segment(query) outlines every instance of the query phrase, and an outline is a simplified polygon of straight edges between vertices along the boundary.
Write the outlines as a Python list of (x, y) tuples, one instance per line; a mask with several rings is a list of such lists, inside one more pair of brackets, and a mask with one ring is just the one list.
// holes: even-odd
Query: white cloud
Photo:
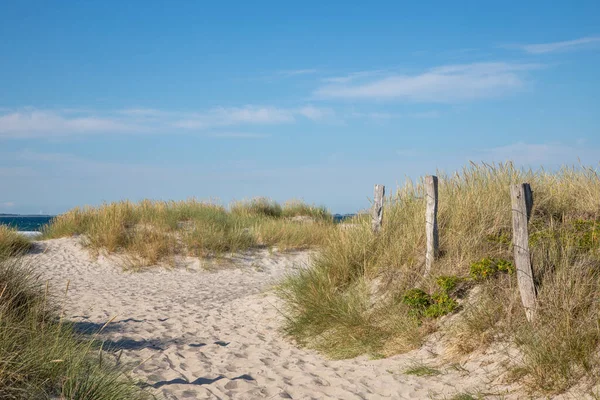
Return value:
[[(242, 107), (219, 107), (200, 112), (174, 111), (140, 108), (130, 108), (113, 111), (93, 111), (81, 109), (75, 113), (71, 110), (41, 110), (28, 108), (0, 113), (0, 138), (62, 137), (72, 135), (114, 133), (175, 133), (180, 132), (212, 130), (224, 127), (286, 124), (296, 122), (298, 117), (318, 121), (333, 113), (330, 109), (316, 107), (309, 105), (297, 108), (282, 108), (270, 106), (259, 106), (250, 105)], [(219, 137), (229, 137), (225, 131)], [(248, 137), (257, 134), (244, 134)], [(210, 132), (214, 136), (218, 132)]]
[(251, 139), (255, 139), (266, 138), (270, 136), (268, 135), (259, 133), (243, 132), (212, 132), (205, 135), (207, 136), (217, 138), (230, 138)]
[(525, 166), (558, 165), (581, 162), (586, 165), (598, 165), (600, 160), (597, 149), (587, 147), (579, 145), (572, 145), (557, 143), (532, 143), (518, 142), (512, 144), (486, 149), (479, 152), (483, 160), (496, 162), (513, 161), (515, 164)]
[(315, 107), (311, 105), (307, 105), (309, 106), (302, 107), (296, 110), (297, 113), (309, 119), (314, 121), (321, 120), (334, 115), (334, 111), (330, 109), (326, 108), (321, 108)]
[(530, 54), (543, 54), (556, 52), (571, 51), (586, 49), (600, 44), (600, 36), (591, 36), (589, 37), (585, 37), (573, 40), (547, 43), (520, 45), (514, 46)]
[(372, 70), (368, 71), (361, 71), (350, 73), (346, 75), (326, 78), (322, 79), (323, 82), (330, 83), (346, 83), (357, 80), (363, 78), (375, 76), (384, 74), (386, 70)]
[(287, 70), (279, 71), (278, 73), (279, 75), (288, 76), (308, 75), (317, 73), (319, 71), (316, 69), (298, 69), (294, 70)]
[(15, 206), (15, 203), (13, 202), (0, 202), (0, 208), (11, 208)]
[(234, 108), (216, 108), (203, 113), (196, 113), (188, 115), (184, 118), (173, 122), (173, 126), (188, 129), (204, 129), (212, 127), (237, 125), (242, 124), (278, 124), (294, 122), (294, 113), (290, 110), (273, 107), (249, 106)]
[(133, 123), (120, 121), (115, 119), (97, 117), (92, 115), (83, 117), (71, 117), (50, 111), (39, 110), (28, 111), (26, 110), (0, 115), (0, 137), (5, 136), (32, 137), (39, 136), (43, 134), (51, 134), (57, 136), (63, 136), (75, 133), (102, 132), (128, 132), (138, 130), (140, 127)]
[(349, 84), (344, 82), (325, 85), (315, 91), (315, 95), (320, 98), (363, 99), (372, 100), (400, 100), (414, 102), (447, 103), (499, 96), (522, 88), (525, 84), (524, 72), (542, 67), (538, 64), (519, 64), (498, 62), (496, 63), (480, 63), (442, 66), (430, 69), (420, 74), (414, 75), (392, 75), (382, 78), (361, 83)]

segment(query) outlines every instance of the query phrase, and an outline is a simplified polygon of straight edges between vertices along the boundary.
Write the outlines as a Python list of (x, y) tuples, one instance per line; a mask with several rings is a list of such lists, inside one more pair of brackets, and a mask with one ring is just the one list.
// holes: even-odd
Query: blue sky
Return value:
[(600, 159), (600, 5), (599, 1), (557, 2), (536, 1), (472, 2), (232, 2), (152, 1), (54, 2), (25, 0), (0, 2), (0, 212), (57, 213), (74, 206), (124, 199), (214, 199), (222, 202), (264, 195), (282, 201), (293, 197), (328, 206), (333, 212), (351, 212), (368, 206), (374, 183), (383, 183), (390, 190), (410, 179), (441, 170), (452, 172), (470, 161), (513, 161), (519, 165), (550, 168), (579, 162), (597, 167)]

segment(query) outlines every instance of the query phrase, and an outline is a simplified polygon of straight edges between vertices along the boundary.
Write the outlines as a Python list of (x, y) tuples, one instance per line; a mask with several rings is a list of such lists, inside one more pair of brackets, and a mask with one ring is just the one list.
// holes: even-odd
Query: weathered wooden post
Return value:
[(439, 237), (437, 220), (438, 204), (438, 180), (437, 176), (428, 176), (425, 178), (426, 200), (426, 237), (427, 241), (426, 264), (425, 274), (428, 274), (431, 270), (432, 265), (434, 261), (439, 255)]
[(378, 233), (381, 229), (383, 214), (383, 205), (384, 199), (385, 189), (384, 185), (376, 184), (374, 188), (374, 198), (372, 210), (372, 229), (374, 233)]
[(514, 258), (516, 266), (518, 285), (522, 302), (525, 309), (526, 316), (529, 322), (533, 321), (535, 317), (536, 305), (536, 291), (529, 247), (528, 226), (528, 221), (530, 217), (533, 204), (533, 197), (531, 189), (528, 183), (511, 185), (512, 222), (513, 232), (513, 240)]

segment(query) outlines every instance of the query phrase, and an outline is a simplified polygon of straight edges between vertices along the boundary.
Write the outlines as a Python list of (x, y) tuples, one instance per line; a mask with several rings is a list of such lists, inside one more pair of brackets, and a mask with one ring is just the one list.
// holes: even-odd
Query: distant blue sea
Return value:
[[(40, 231), (45, 224), (49, 223), (53, 216), (4, 216), (0, 215), (0, 225), (8, 225), (20, 231)], [(335, 222), (342, 222), (354, 216), (356, 214), (347, 214), (341, 215), (336, 213), (333, 217)]]
[(15, 228), (20, 231), (40, 231), (42, 227), (50, 221), (54, 216), (4, 216), (0, 215), (0, 225), (7, 225)]
[(355, 216), (357, 214), (334, 214), (333, 216), (334, 222), (340, 223), (351, 218)]

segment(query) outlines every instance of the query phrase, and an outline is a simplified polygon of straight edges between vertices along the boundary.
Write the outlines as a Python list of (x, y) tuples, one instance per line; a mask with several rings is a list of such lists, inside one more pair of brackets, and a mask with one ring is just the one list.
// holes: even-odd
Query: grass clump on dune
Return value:
[(30, 249), (32, 245), (30, 240), (17, 232), (16, 230), (4, 225), (0, 225), (0, 261), (1, 261), (9, 257), (20, 255)]
[(56, 398), (80, 400), (95, 399), (119, 400), (147, 398), (146, 394), (121, 372), (111, 360), (102, 360), (96, 351), (92, 351), (90, 342), (78, 339), (69, 325), (57, 319), (57, 311), (40, 281), (36, 276), (31, 266), (23, 265), (19, 258), (14, 257), (0, 262), (0, 399), (52, 399)]
[[(171, 202), (145, 200), (139, 203), (123, 202), (107, 204), (95, 208), (75, 209), (54, 218), (44, 230), (44, 238), (54, 238), (75, 235), (83, 235), (88, 246), (95, 252), (106, 251), (110, 253), (121, 252), (130, 256), (138, 266), (151, 265), (161, 261), (167, 261), (177, 255), (208, 256), (266, 246), (284, 249), (300, 249), (322, 244), (330, 231), (335, 227), (331, 216), (326, 209), (297, 202), (287, 203), (283, 206), (264, 197), (250, 200), (232, 203), (229, 209), (216, 204), (200, 202), (194, 200)], [(298, 216), (304, 217), (299, 221), (292, 218)]]
[[(583, 377), (595, 376), (600, 370), (596, 355), (600, 345), (600, 234), (600, 178), (595, 170), (588, 168), (565, 168), (555, 173), (516, 169), (511, 164), (489, 165), (474, 164), (453, 175), (439, 175), (439, 223), (441, 256), (435, 263), (431, 274), (424, 278), (425, 248), (425, 206), (423, 182), (409, 182), (386, 201), (383, 230), (377, 235), (371, 233), (369, 219), (355, 217), (356, 228), (332, 232), (323, 250), (311, 268), (289, 278), (278, 289), (286, 303), (288, 315), (286, 329), (299, 343), (318, 349), (333, 357), (349, 357), (364, 353), (390, 355), (416, 348), (430, 331), (443, 327), (451, 344), (449, 350), (457, 356), (477, 350), (499, 340), (511, 343), (519, 349), (522, 356), (521, 367), (532, 387), (551, 393), (563, 391)], [(521, 304), (512, 262), (510, 184), (529, 182), (534, 192), (534, 207), (530, 223), (531, 249), (539, 294), (539, 318), (535, 324), (527, 323)], [(460, 311), (459, 316), (440, 326), (441, 315)], [(410, 304), (413, 300), (424, 304)]]

